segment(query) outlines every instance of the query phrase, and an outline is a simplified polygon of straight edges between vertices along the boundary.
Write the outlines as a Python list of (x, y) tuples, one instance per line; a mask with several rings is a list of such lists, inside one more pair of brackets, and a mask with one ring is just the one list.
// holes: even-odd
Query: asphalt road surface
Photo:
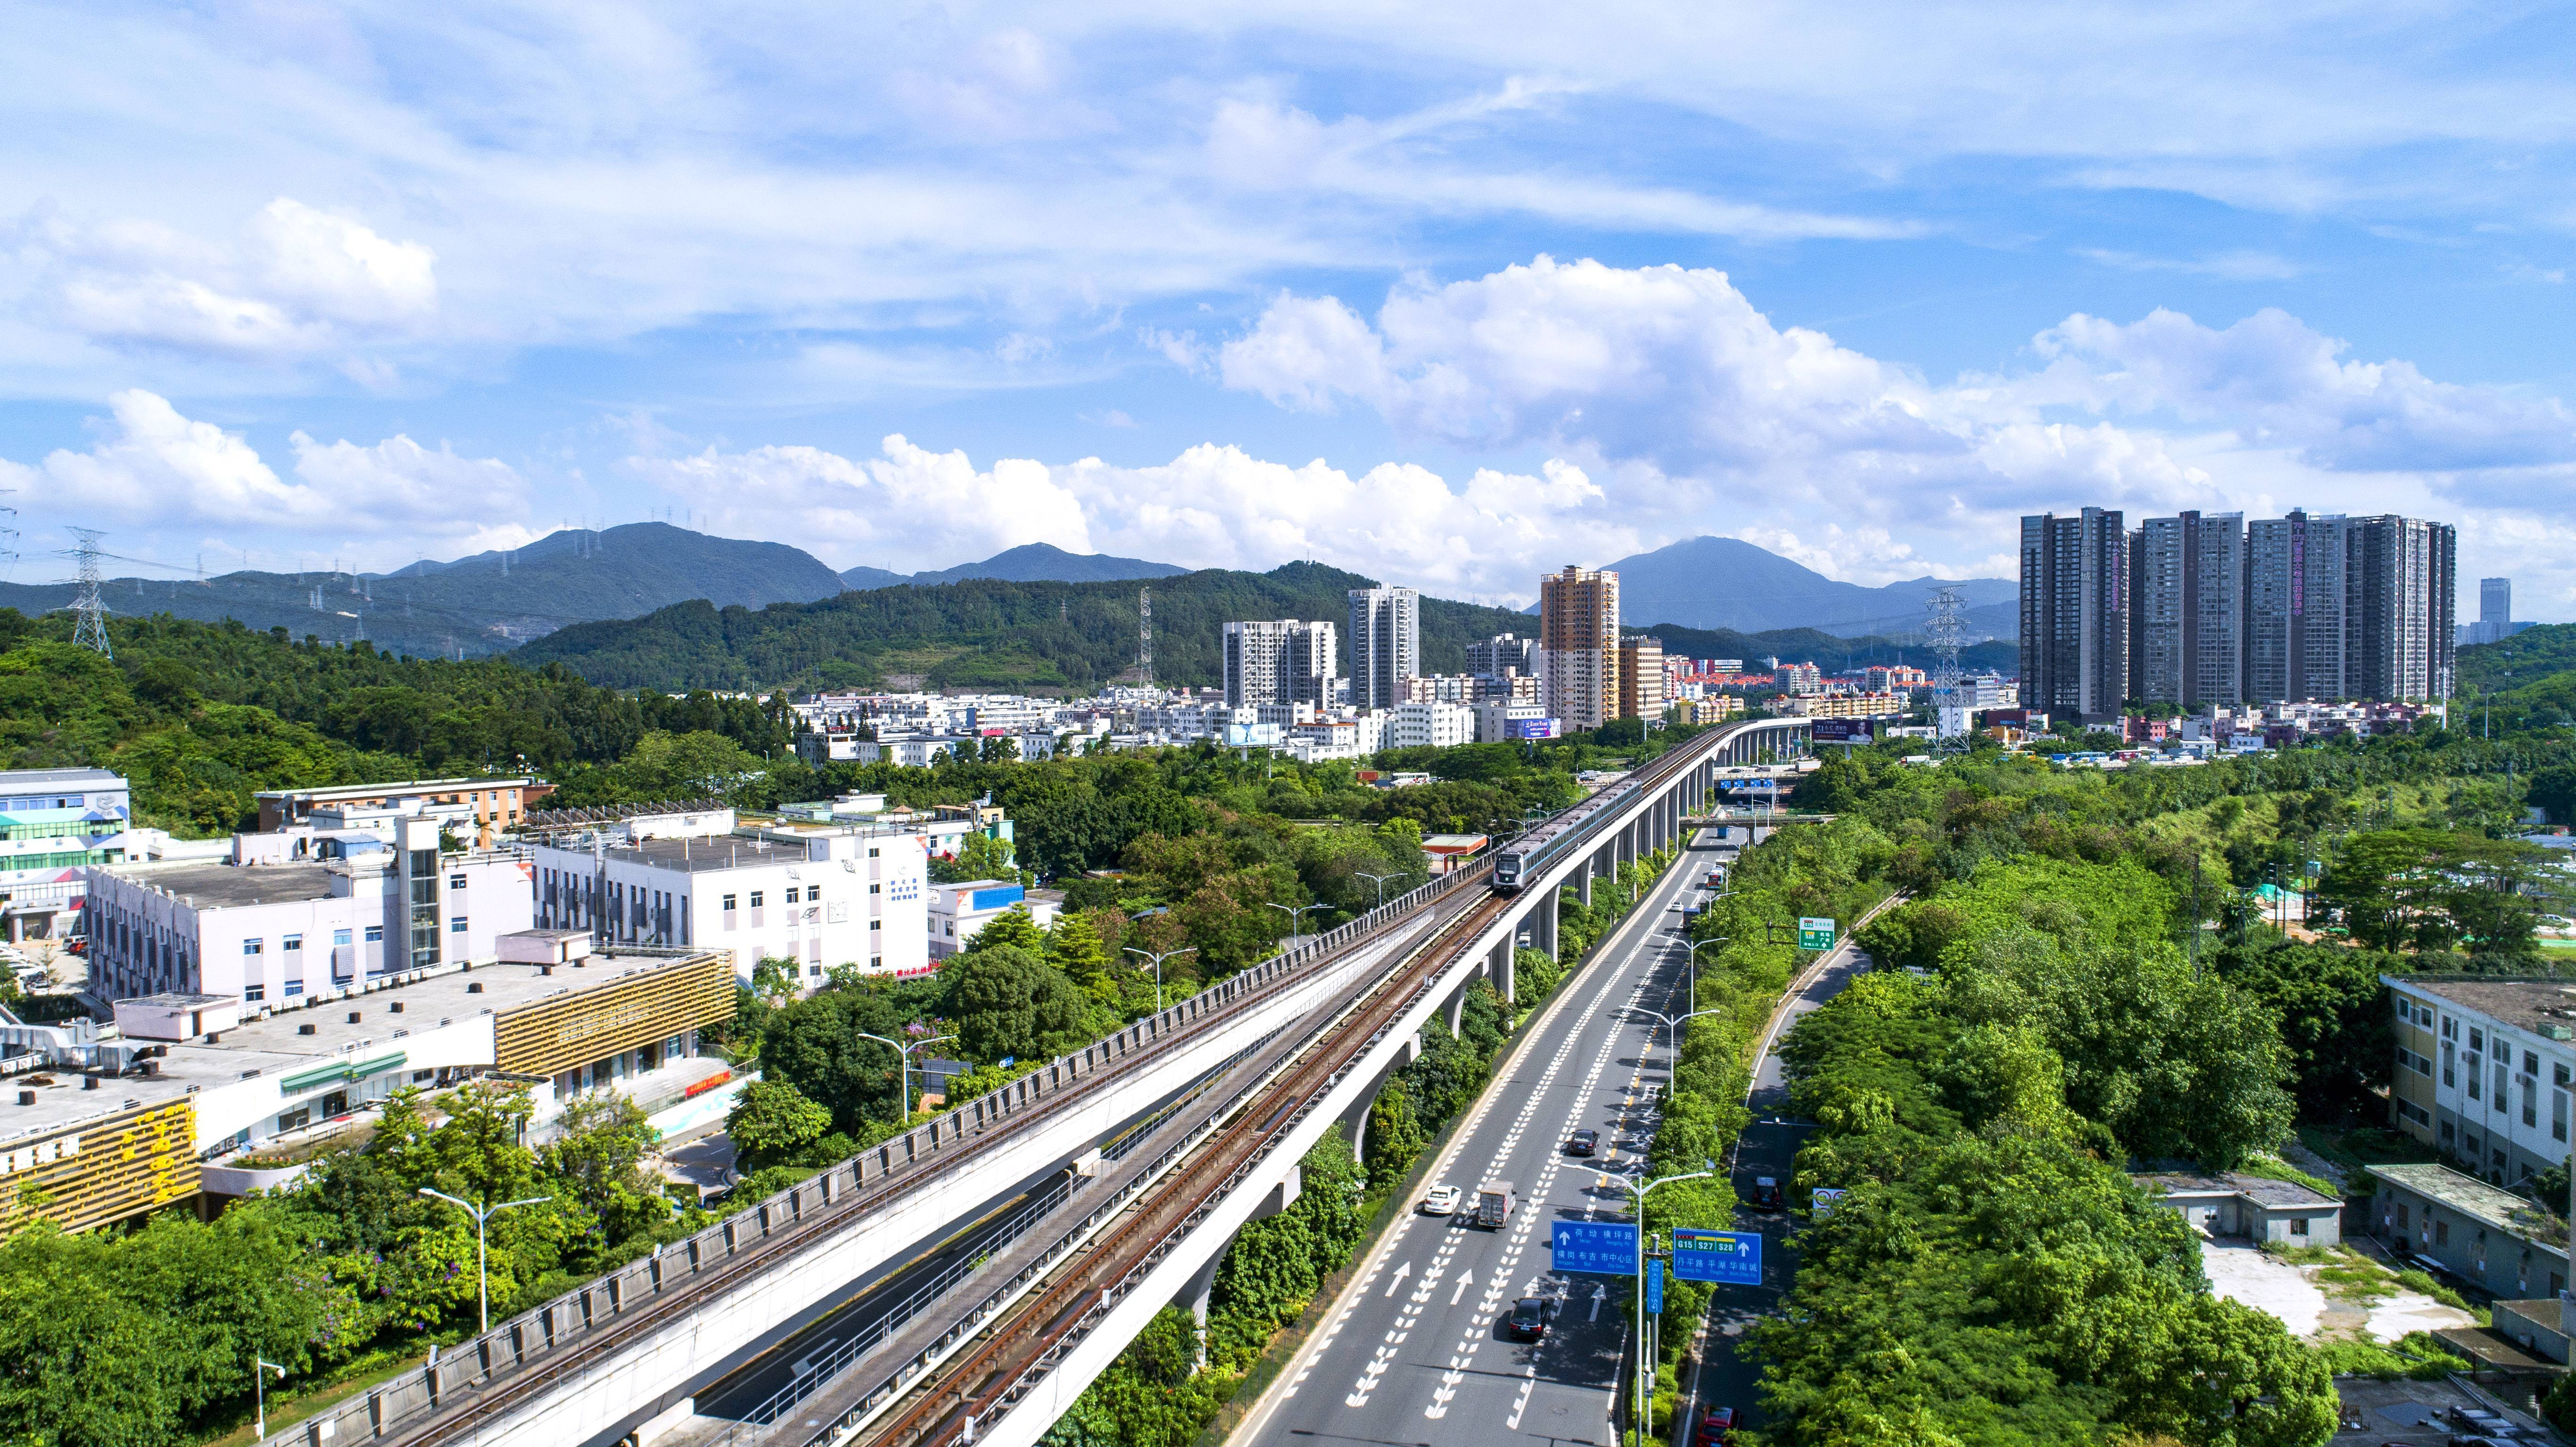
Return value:
[[(1788, 1243), (1793, 1218), (1739, 1207), (1736, 1231), (1759, 1231), (1764, 1237), (1765, 1286), (1720, 1286), (1710, 1314), (1709, 1330), (1695, 1376), (1687, 1361), (1683, 1369), (1685, 1420), (1695, 1420), (1700, 1409), (1713, 1405), (1733, 1406), (1746, 1424), (1761, 1425), (1758, 1397), (1760, 1365), (1738, 1349), (1748, 1326), (1773, 1310), (1794, 1278), (1797, 1255)], [(1794, 1157), (1813, 1125), (1787, 1118), (1788, 1099), (1775, 1044), (1797, 1018), (1822, 1006), (1868, 967), (1867, 957), (1848, 944), (1848, 930), (1856, 921), (1845, 921), (1845, 942), (1801, 975), (1776, 1023), (1777, 1030), (1758, 1063), (1749, 1100), (1754, 1119), (1741, 1138), (1731, 1174), (1741, 1203), (1752, 1201), (1755, 1180), (1768, 1175), (1786, 1187), (1794, 1175)]]
[[(1627, 1177), (1652, 1126), (1651, 1099), (1669, 1083), (1664, 1025), (1638, 1010), (1676, 1011), (1686, 977), (1687, 949), (1674, 933), (1677, 903), (1702, 897), (1716, 836), (1704, 833), (1615, 936), (1610, 953), (1557, 995), (1446, 1148), (1427, 1182), (1459, 1186), (1469, 1201), (1485, 1180), (1512, 1180), (1520, 1198), (1509, 1225), (1492, 1231), (1414, 1211), (1391, 1226), (1325, 1320), (1235, 1436), (1260, 1447), (1446, 1447), (1502, 1443), (1615, 1443), (1609, 1411), (1627, 1329), (1611, 1277), (1554, 1273), (1549, 1248), (1553, 1219), (1615, 1219), (1628, 1209)], [(1514, 1301), (1530, 1295), (1559, 1301), (1557, 1318), (1540, 1343), (1512, 1341), (1505, 1331)], [(1565, 1154), (1566, 1137), (1585, 1126), (1601, 1132), (1601, 1153), (1589, 1160)]]

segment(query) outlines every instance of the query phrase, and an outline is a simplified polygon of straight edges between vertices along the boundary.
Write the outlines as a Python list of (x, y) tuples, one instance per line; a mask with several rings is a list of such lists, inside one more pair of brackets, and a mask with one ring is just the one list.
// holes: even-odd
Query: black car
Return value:
[(1588, 1157), (1596, 1155), (1598, 1145), (1598, 1132), (1591, 1129), (1582, 1129), (1572, 1133), (1567, 1140), (1566, 1151), (1571, 1155)]
[(1784, 1209), (1784, 1193), (1776, 1179), (1769, 1177), (1756, 1178), (1752, 1194), (1752, 1205), (1757, 1211), (1774, 1212)]
[(1513, 1338), (1525, 1341), (1538, 1341), (1545, 1337), (1553, 1313), (1550, 1302), (1541, 1297), (1524, 1297), (1516, 1302), (1508, 1320), (1508, 1330)]

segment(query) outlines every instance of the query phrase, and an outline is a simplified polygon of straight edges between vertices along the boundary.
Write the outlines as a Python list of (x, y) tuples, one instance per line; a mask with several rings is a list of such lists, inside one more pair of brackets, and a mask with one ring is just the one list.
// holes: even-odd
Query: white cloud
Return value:
[(234, 243), (208, 243), (153, 222), (74, 223), (58, 213), (43, 214), (26, 227), (27, 249), (43, 261), (52, 314), (63, 324), (97, 341), (259, 357), (308, 353), (392, 334), (427, 322), (438, 305), (433, 252), (418, 243), (389, 241), (362, 223), (280, 196), (255, 215)]
[(34, 512), (60, 521), (127, 531), (199, 527), (257, 535), (266, 549), (330, 551), (341, 548), (408, 561), (421, 548), (486, 537), (528, 538), (519, 521), (529, 502), (523, 479), (504, 462), (460, 457), (443, 444), (433, 451), (402, 435), (366, 447), (346, 441), (325, 444), (300, 431), (291, 436), (292, 476), (280, 475), (243, 436), (183, 415), (163, 397), (134, 388), (110, 398), (112, 427), (89, 451), (56, 450), (32, 466), (0, 458), (0, 484), (16, 487)]
[(2456, 514), (2464, 502), (2525, 518), (2576, 521), (2576, 414), (2556, 398), (2432, 380), (2406, 361), (2351, 362), (2344, 344), (2269, 308), (2223, 329), (2162, 309), (2126, 326), (2078, 314), (2034, 337), (2035, 367), (1938, 385), (1804, 328), (1776, 328), (1719, 272), (1666, 266), (1629, 269), (1543, 258), (1468, 281), (1400, 284), (1371, 321), (1333, 297), (1282, 296), (1219, 353), (1224, 382), (1292, 409), (1372, 408), (1406, 437), (1468, 448), (1548, 447), (1615, 480), (1605, 512), (1657, 543), (1707, 530), (1760, 539), (1833, 575), (1867, 582), (1989, 558), (2018, 513), (2095, 503), (2143, 514), (2237, 506)]

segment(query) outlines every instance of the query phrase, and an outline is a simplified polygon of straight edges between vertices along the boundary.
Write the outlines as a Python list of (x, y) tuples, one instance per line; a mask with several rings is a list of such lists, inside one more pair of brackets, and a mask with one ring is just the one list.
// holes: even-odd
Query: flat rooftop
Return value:
[(2268, 1207), (2336, 1207), (2341, 1203), (2293, 1182), (2234, 1172), (2220, 1174), (2171, 1172), (2143, 1174), (2132, 1178), (2141, 1184), (2161, 1187), (2170, 1195), (2233, 1194)]
[[(396, 1036), (424, 1033), (482, 1013), (500, 1013), (678, 966), (699, 954), (621, 954), (610, 951), (554, 967), (550, 977), (533, 964), (480, 964), (345, 997), (323, 996), (302, 1007), (278, 1009), (221, 1033), (218, 1042), (192, 1041), (170, 1045), (153, 1075), (100, 1076), (95, 1090), (82, 1089), (82, 1070), (42, 1068), (0, 1081), (0, 1144), (32, 1131), (50, 1130), (138, 1103), (154, 1103), (255, 1075), (292, 1071), (338, 1055), (396, 1048)], [(16, 1105), (16, 1092), (37, 1078), (54, 1082), (33, 1086), (39, 1098), (34, 1106)]]
[(357, 800), (421, 792), (501, 788), (530, 785), (536, 782), (533, 776), (475, 776), (315, 788), (259, 791), (253, 796), (258, 799), (299, 800), (318, 802), (337, 800)]
[[(660, 838), (611, 844), (604, 853), (610, 863), (643, 863), (655, 868), (692, 873), (778, 865), (799, 865), (812, 862), (807, 845), (789, 844), (728, 834), (702, 837)], [(539, 848), (589, 857), (590, 849), (570, 842), (538, 845)]]
[(232, 907), (330, 897), (334, 871), (320, 862), (296, 862), (245, 866), (216, 861), (178, 861), (109, 867), (106, 872), (119, 879), (183, 898), (198, 907)]
[(2433, 976), (2381, 976), (2383, 984), (2412, 988), (2489, 1017), (2511, 1027), (2544, 1036), (2576, 1026), (2576, 978), (2530, 977), (2468, 978)]
[(2566, 1227), (2529, 1199), (2437, 1163), (2372, 1165), (2365, 1167), (2371, 1177), (2405, 1188), (2492, 1227), (2533, 1240), (2534, 1244), (2565, 1254), (2567, 1247)]
[(9, 793), (24, 789), (42, 790), (58, 788), (128, 787), (126, 778), (109, 771), (85, 768), (0, 770), (0, 793)]

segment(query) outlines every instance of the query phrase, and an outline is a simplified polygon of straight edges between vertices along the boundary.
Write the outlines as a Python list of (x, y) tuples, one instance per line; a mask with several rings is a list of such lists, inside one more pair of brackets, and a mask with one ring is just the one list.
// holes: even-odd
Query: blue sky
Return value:
[(106, 528), (114, 552), (216, 566), (387, 566), (670, 509), (712, 531), (795, 542), (837, 566), (942, 567), (1032, 539), (1190, 564), (1264, 567), (1307, 555), (1456, 596), (1525, 600), (1537, 571), (1714, 532), (1745, 537), (1854, 582), (2006, 572), (2013, 516), (2042, 508), (2398, 511), (2459, 522), (2462, 575), (2512, 574), (2523, 617), (2576, 618), (2570, 163), (2576, 108), (2564, 11), (2423, 4), (2115, 7), (1309, 5), (872, 6), (326, 6), (268, 0), (184, 9), (20, 6), (0, 104), (0, 473), (26, 534), (18, 581), (55, 576), (66, 525)]

